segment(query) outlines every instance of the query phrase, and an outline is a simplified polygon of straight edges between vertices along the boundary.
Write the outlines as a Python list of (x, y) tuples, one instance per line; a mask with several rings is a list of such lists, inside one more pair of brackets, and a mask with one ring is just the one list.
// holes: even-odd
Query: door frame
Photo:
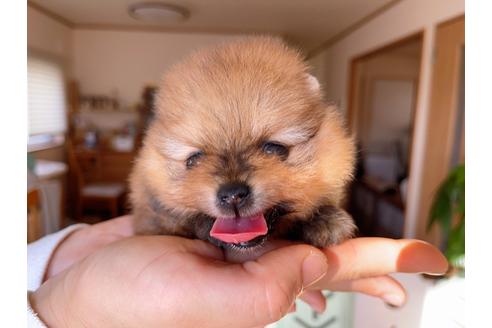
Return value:
[(350, 65), (349, 84), (348, 89), (349, 91), (347, 105), (347, 124), (350, 131), (353, 135), (357, 130), (357, 126), (354, 125), (357, 120), (357, 115), (360, 115), (360, 111), (358, 102), (360, 98), (360, 79), (358, 78), (360, 63), (369, 58), (386, 52), (389, 50), (400, 47), (406, 43), (413, 41), (420, 40), (421, 50), (419, 64), (419, 76), (416, 80), (415, 85), (415, 95), (412, 107), (413, 107), (411, 117), (411, 128), (409, 142), (409, 152), (408, 157), (409, 175), (411, 171), (412, 155), (412, 151), (414, 139), (415, 122), (419, 92), (419, 86), (423, 61), (424, 33), (423, 29), (416, 32), (391, 42), (372, 50), (363, 53), (351, 59)]
[[(459, 108), (461, 79), (463, 72), (462, 62), (463, 58), (463, 49), (465, 45), (465, 16), (461, 15), (436, 25), (435, 35), (430, 95), (424, 148), (422, 162), (425, 166), (420, 177), (420, 186), (418, 196), (418, 219), (416, 229), (416, 237), (440, 245), (443, 240), (438, 229), (434, 229), (427, 233), (427, 223), (434, 196), (439, 186), (451, 170), (451, 160), (453, 152), (453, 145), (456, 140), (455, 129), (460, 112)], [(464, 125), (461, 137), (461, 160), (464, 161)]]

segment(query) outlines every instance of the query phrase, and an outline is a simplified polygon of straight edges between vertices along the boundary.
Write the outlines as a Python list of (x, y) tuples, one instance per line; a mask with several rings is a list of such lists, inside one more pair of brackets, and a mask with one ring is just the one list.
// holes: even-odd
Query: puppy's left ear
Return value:
[(307, 79), (309, 89), (315, 94), (320, 94), (320, 84), (317, 78), (311, 74), (306, 74), (306, 81)]

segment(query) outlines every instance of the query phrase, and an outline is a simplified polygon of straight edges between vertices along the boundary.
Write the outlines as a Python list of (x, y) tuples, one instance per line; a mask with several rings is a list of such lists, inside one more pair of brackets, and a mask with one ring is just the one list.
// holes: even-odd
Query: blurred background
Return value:
[(162, 73), (193, 50), (253, 34), (270, 34), (279, 36), (303, 52), (324, 92), (326, 101), (335, 102), (345, 116), (350, 131), (356, 135), (359, 151), (356, 178), (347, 190), (345, 206), (355, 219), (361, 236), (377, 236), (393, 238), (419, 238), (433, 243), (444, 251), (454, 266), (446, 278), (437, 280), (422, 276), (396, 275), (410, 291), (408, 304), (401, 309), (393, 309), (369, 297), (339, 293), (326, 293), (329, 303), (327, 313), (317, 314), (301, 304), (296, 312), (278, 323), (280, 327), (464, 327), (464, 103), (465, 30), (464, 0), (374, 0), (250, 1), (194, 0), (149, 3), (124, 0), (29, 0), (27, 10), (28, 123), (29, 141), (27, 147), (28, 182), (28, 242), (77, 222), (96, 223), (128, 212), (127, 179), (147, 125), (152, 118), (154, 98)]

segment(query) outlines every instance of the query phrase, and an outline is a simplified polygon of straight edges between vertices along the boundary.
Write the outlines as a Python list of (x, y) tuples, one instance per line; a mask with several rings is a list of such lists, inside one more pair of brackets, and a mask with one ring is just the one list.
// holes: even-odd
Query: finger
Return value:
[(326, 307), (326, 299), (322, 292), (318, 290), (306, 290), (298, 297), (312, 307), (315, 311), (319, 313), (323, 313), (325, 311)]
[(448, 267), (447, 261), (443, 254), (435, 247), (425, 242), (417, 240), (397, 240), (382, 238), (355, 238), (338, 245), (323, 250), (327, 257), (329, 264), (327, 275), (316, 284), (316, 288), (323, 289), (330, 283), (334, 281), (349, 280), (384, 275), (395, 272), (442, 274), (446, 272)]
[(385, 302), (395, 306), (402, 306), (406, 300), (406, 293), (404, 287), (395, 279), (389, 276), (380, 276), (376, 277), (364, 278), (353, 280), (338, 281), (330, 284), (329, 290), (333, 291), (352, 292), (357, 292), (380, 298)]
[[(297, 245), (277, 249), (263, 255), (256, 260), (227, 266), (221, 268), (221, 275), (222, 283), (235, 285), (237, 299), (228, 299), (228, 305), (237, 301), (238, 309), (229, 309), (239, 314), (235, 317), (236, 322), (231, 326), (254, 326), (263, 325), (277, 321), (288, 313), (290, 307), (305, 288), (317, 281), (326, 273), (327, 267), (326, 258), (320, 250), (308, 245)], [(252, 309), (252, 311), (244, 311), (244, 308)], [(244, 295), (249, 295), (245, 299)]]

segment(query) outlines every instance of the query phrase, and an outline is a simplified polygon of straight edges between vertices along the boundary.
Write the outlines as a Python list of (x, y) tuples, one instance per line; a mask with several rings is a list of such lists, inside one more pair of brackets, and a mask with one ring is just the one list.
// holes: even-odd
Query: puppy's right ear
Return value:
[(311, 74), (308, 73), (306, 77), (308, 84), (309, 88), (312, 92), (316, 94), (320, 94), (320, 84), (317, 78)]

